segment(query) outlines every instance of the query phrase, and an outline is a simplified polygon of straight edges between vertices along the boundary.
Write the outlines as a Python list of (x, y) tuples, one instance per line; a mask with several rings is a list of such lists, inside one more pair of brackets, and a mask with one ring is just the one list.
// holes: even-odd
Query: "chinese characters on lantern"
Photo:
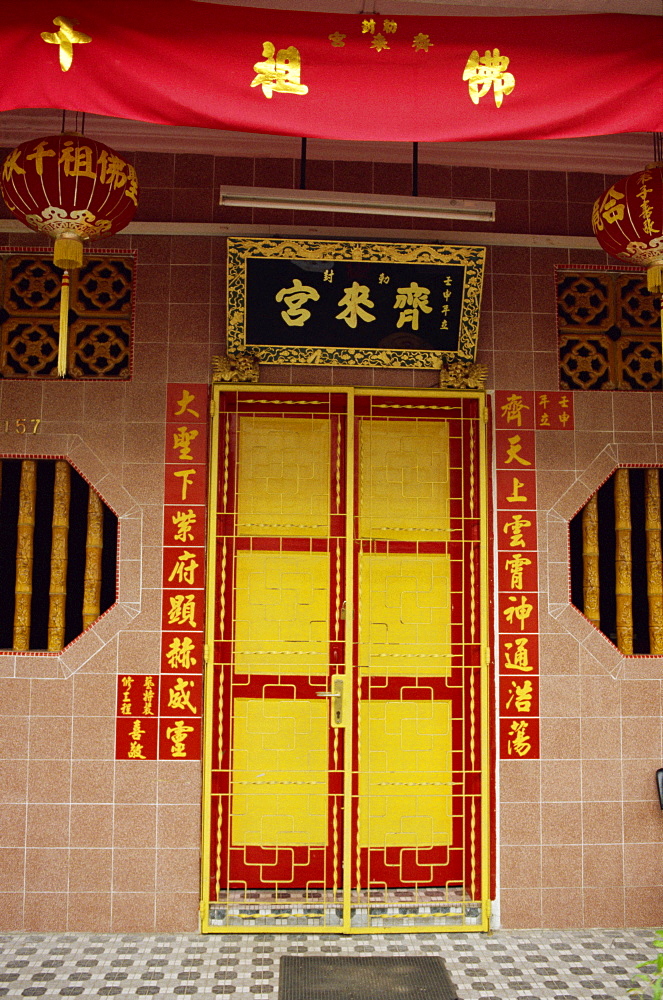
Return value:
[(154, 759), (169, 760), (200, 759), (203, 684), (205, 589), (205, 521), (206, 507), (208, 390), (205, 384), (171, 384), (168, 388), (165, 457), (165, 479), (161, 669), (158, 676), (122, 675), (118, 681), (117, 759)]
[(539, 716), (538, 554), (537, 548), (535, 444), (536, 430), (573, 430), (573, 395), (567, 392), (497, 391), (495, 399), (495, 446), (497, 497), (497, 545), (499, 694), (501, 759), (537, 759), (540, 747)]
[[(17, 178), (24, 177), (24, 184), (44, 185), (45, 196), (49, 185), (53, 185), (59, 176), (64, 180), (71, 178), (73, 183), (79, 185), (85, 180), (109, 188), (101, 197), (109, 198), (111, 191), (118, 190), (120, 199), (124, 195), (137, 207), (138, 181), (135, 167), (103, 144), (88, 140), (80, 136), (60, 135), (25, 143), (13, 150), (4, 161), (2, 169), (2, 180), (4, 185), (11, 185)], [(89, 213), (91, 223), (96, 216)]]

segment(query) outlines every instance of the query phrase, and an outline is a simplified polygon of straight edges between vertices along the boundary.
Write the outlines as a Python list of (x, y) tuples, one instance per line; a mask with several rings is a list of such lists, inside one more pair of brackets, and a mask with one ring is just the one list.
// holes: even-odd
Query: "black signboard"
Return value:
[(485, 248), (400, 244), (338, 243), (315, 241), (258, 240), (234, 238), (229, 240), (228, 352), (249, 351), (263, 363), (346, 364), (356, 365), (437, 368), (443, 360), (475, 360)]

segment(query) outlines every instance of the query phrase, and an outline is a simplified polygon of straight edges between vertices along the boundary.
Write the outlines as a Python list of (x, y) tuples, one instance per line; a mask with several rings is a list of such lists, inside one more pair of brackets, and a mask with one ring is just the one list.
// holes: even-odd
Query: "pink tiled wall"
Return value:
[[(220, 237), (119, 236), (101, 245), (138, 249), (134, 376), (130, 384), (0, 382), (0, 417), (42, 417), (40, 440), (3, 437), (3, 454), (68, 454), (121, 517), (119, 605), (59, 657), (0, 654), (0, 930), (196, 930), (199, 886), (200, 765), (192, 762), (114, 762), (115, 675), (158, 670), (165, 392), (167, 383), (207, 381), (212, 356), (224, 347), (225, 243)], [(663, 898), (663, 822), (654, 794), (654, 770), (662, 764), (661, 687), (663, 659), (622, 657), (568, 605), (566, 522), (616, 463), (663, 462), (662, 400), (658, 396), (606, 393), (575, 393), (575, 432), (543, 432), (537, 444), (540, 556), (542, 761), (503, 763), (500, 768), (498, 879), (503, 923), (512, 926), (584, 926), (660, 923)], [(553, 265), (607, 263), (602, 252), (489, 247), (480, 339), (480, 359), (490, 367), (489, 388), (554, 390), (558, 387)], [(214, 157), (138, 153), (135, 157), (142, 185), (140, 219), (344, 225), (354, 238), (388, 220), (265, 213), (260, 217), (214, 207), (219, 184), (294, 185), (297, 164), (290, 160), (226, 160)], [(591, 203), (610, 178), (586, 175), (422, 166), (420, 194), (497, 199), (496, 232), (588, 235)], [(265, 366), (261, 374), (266, 382), (424, 387), (435, 384), (433, 371)], [(401, 165), (312, 161), (308, 170), (308, 187), (408, 193), (410, 171)], [(6, 240), (18, 247), (41, 243), (27, 235)]]

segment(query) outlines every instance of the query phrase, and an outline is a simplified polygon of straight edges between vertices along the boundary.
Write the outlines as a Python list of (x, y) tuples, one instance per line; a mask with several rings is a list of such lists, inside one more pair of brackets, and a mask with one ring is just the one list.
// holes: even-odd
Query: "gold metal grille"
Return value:
[(209, 559), (207, 670), (203, 926), (208, 931), (325, 929), (348, 933), (438, 929), (487, 929), (489, 913), (489, 860), (485, 470), (483, 398), (478, 394), (413, 393), (343, 389), (338, 391), (218, 386), (214, 406)]

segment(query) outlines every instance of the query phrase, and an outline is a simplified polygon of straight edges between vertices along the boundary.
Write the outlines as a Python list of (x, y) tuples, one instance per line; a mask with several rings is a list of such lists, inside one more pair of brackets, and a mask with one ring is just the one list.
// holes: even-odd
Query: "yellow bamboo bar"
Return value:
[(87, 518), (86, 555), (84, 579), (83, 610), (83, 629), (87, 628), (100, 615), (101, 574), (103, 539), (103, 510), (101, 500), (91, 487), (89, 491)]
[(585, 616), (598, 627), (600, 626), (600, 603), (599, 558), (598, 513), (597, 494), (595, 494), (588, 502), (583, 510), (582, 521), (583, 567), (583, 607)]
[(20, 651), (29, 650), (31, 617), (32, 579), (36, 494), (36, 480), (37, 464), (35, 460), (25, 459), (22, 462), (19, 495), (19, 505), (17, 529), (15, 599), (13, 638), (13, 649)]
[(659, 470), (652, 468), (645, 471), (645, 519), (647, 588), (649, 611), (649, 628), (650, 654), (663, 655), (663, 561), (661, 539), (661, 519)]
[(68, 558), (67, 550), (69, 525), (70, 491), (70, 467), (67, 461), (59, 460), (55, 462), (55, 476), (53, 496), (52, 537), (50, 573), (48, 635), (48, 650), (53, 651), (61, 650), (64, 645), (65, 623), (66, 585)]
[(614, 476), (614, 501), (616, 542), (615, 557), (616, 630), (617, 634), (617, 646), (624, 654), (632, 654), (633, 650), (632, 585), (630, 494), (628, 469), (618, 469)]

